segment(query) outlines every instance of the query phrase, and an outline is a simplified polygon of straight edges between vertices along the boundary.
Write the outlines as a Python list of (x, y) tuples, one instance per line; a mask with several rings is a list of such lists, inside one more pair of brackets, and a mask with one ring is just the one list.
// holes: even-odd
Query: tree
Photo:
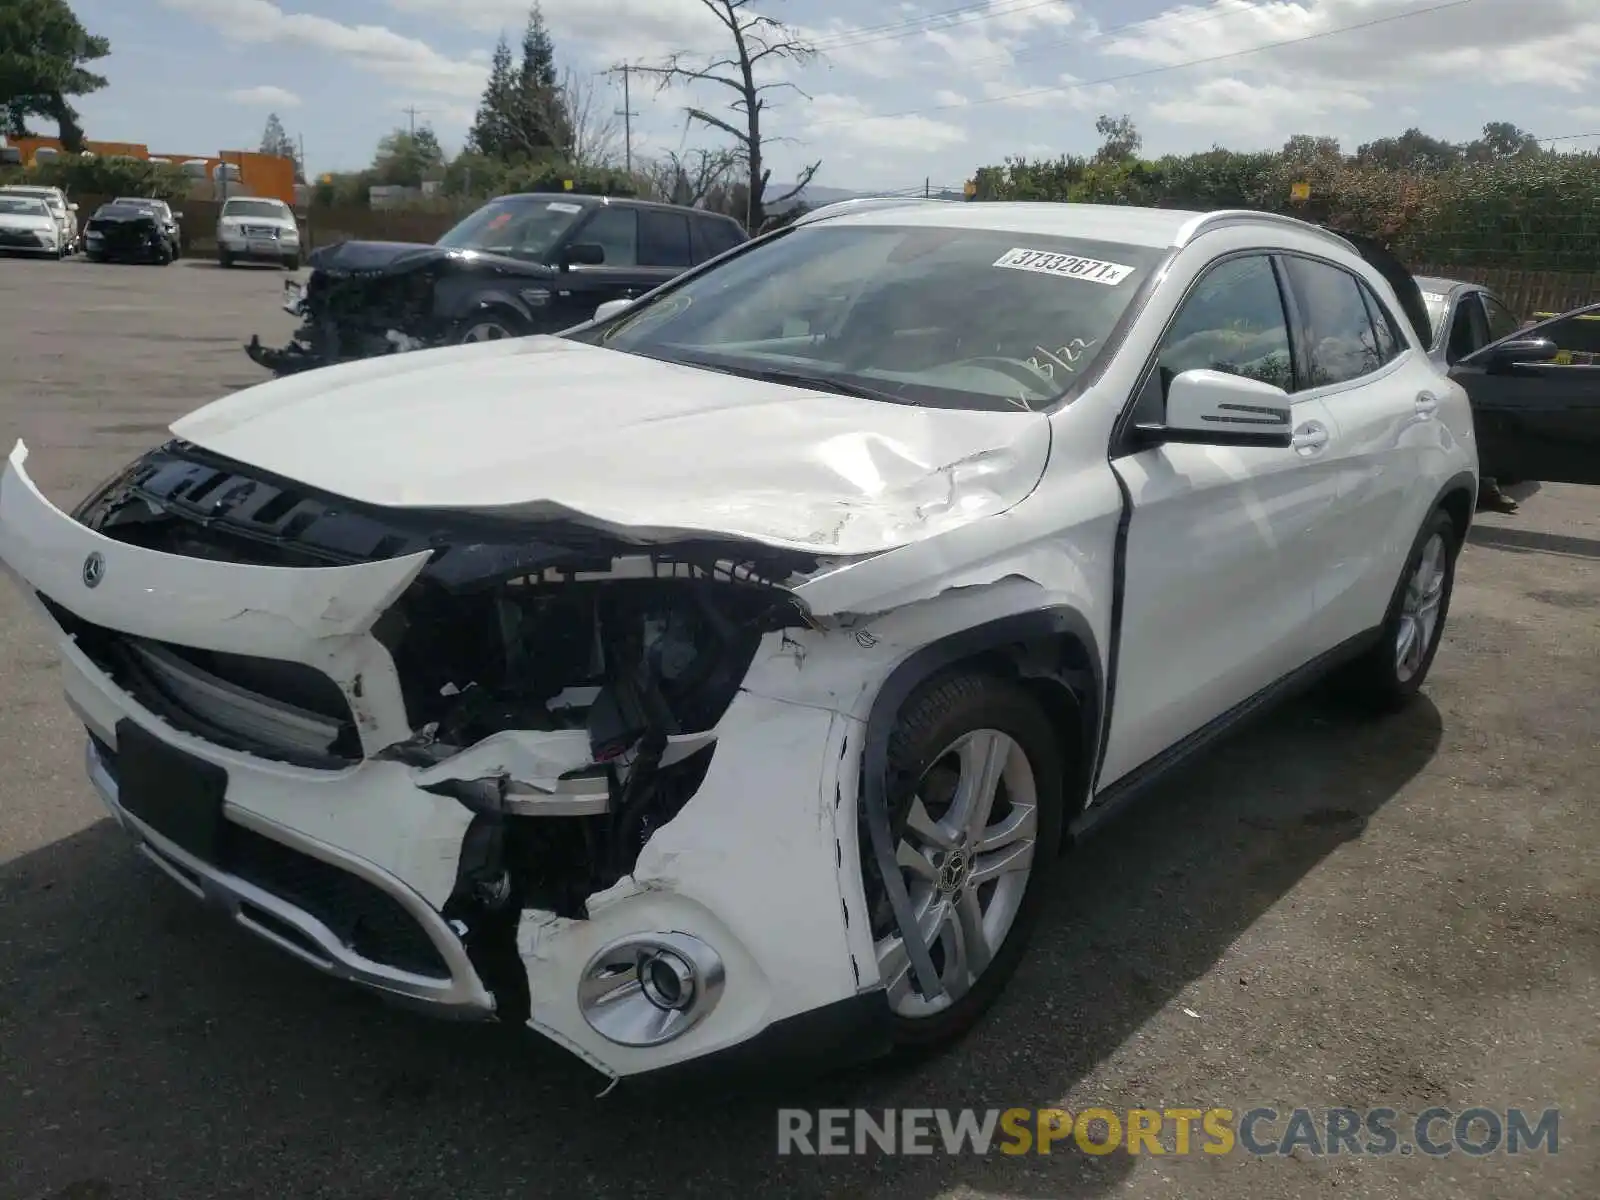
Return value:
[(594, 76), (567, 68), (558, 92), (564, 125), (568, 135), (568, 156), (573, 166), (580, 168), (617, 165), (620, 136), (616, 115), (608, 107), (608, 96), (597, 89)]
[(1536, 137), (1510, 122), (1490, 122), (1483, 125), (1481, 136), (1465, 146), (1465, 156), (1469, 162), (1491, 162), (1522, 157), (1532, 157), (1544, 153)]
[(303, 164), (300, 160), (297, 144), (286, 131), (278, 115), (274, 112), (269, 114), (261, 140), (260, 153), (290, 159), (293, 163), (296, 182), (305, 183)]
[(511, 138), (510, 126), (517, 86), (511, 49), (503, 34), (498, 41), (493, 54), (488, 80), (468, 138), (468, 145), (471, 150), (486, 157), (503, 160), (509, 157)]
[(7, 133), (18, 136), (27, 134), (27, 118), (32, 114), (55, 122), (63, 147), (73, 154), (82, 150), (83, 131), (68, 97), (83, 96), (107, 86), (107, 79), (86, 69), (86, 64), (109, 55), (109, 40), (88, 34), (64, 0), (5, 0), (0, 5), (0, 108)]
[(516, 77), (510, 117), (511, 152), (532, 157), (566, 153), (572, 146), (573, 136), (555, 63), (554, 48), (539, 4), (535, 3), (530, 11), (521, 46), (521, 59)]
[(1395, 170), (1428, 172), (1445, 170), (1458, 164), (1463, 156), (1461, 147), (1426, 134), (1413, 126), (1397, 137), (1382, 138), (1358, 147), (1355, 158), (1360, 165), (1383, 167)]
[(414, 131), (398, 128), (380, 141), (372, 168), (375, 183), (418, 188), (428, 178), (442, 176), (445, 160), (444, 152), (431, 128), (423, 126)]
[(1339, 140), (1333, 137), (1296, 134), (1287, 139), (1281, 152), (1285, 162), (1299, 166), (1322, 164), (1338, 165), (1343, 162), (1343, 152)]
[[(762, 118), (768, 107), (767, 94), (784, 87), (806, 95), (789, 81), (762, 81), (767, 72), (784, 64), (803, 65), (818, 57), (815, 46), (785, 24), (750, 10), (750, 0), (698, 0), (726, 32), (731, 47), (725, 54), (705, 56), (677, 54), (658, 65), (638, 68), (642, 73), (655, 77), (662, 89), (677, 85), (710, 84), (734, 94), (727, 107), (736, 115), (731, 121), (699, 107), (687, 108), (689, 121), (732, 136), (748, 176), (745, 222), (747, 229), (759, 230), (766, 221), (766, 187), (772, 174), (765, 160), (766, 139)], [(779, 203), (794, 197), (816, 176), (820, 161), (801, 170), (795, 187), (772, 202)]]
[(645, 165), (645, 173), (651, 197), (664, 202), (688, 207), (703, 206), (722, 210), (716, 200), (725, 199), (731, 177), (740, 164), (741, 156), (737, 151), (729, 148), (691, 150), (683, 154), (670, 151), (661, 158)]
[(1102, 115), (1096, 120), (1095, 129), (1103, 141), (1093, 160), (1100, 164), (1126, 162), (1135, 159), (1142, 145), (1142, 138), (1129, 115), (1125, 114), (1118, 117)]

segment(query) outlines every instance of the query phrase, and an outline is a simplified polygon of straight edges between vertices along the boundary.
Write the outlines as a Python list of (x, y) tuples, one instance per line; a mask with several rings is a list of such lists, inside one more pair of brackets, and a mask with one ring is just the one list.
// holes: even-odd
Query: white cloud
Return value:
[(261, 85), (253, 87), (236, 89), (228, 93), (228, 98), (236, 103), (253, 106), (277, 108), (292, 108), (300, 106), (303, 101), (297, 94), (284, 88), (272, 85)]
[(1157, 66), (1175, 65), (1268, 46), (1275, 48), (1232, 60), (1226, 70), (1248, 70), (1295, 80), (1340, 81), (1359, 88), (1469, 79), (1476, 85), (1536, 85), (1576, 91), (1592, 85), (1600, 59), (1600, 7), (1591, 0), (1542, 0), (1525, 13), (1511, 0), (1482, 0), (1446, 5), (1444, 0), (1218, 0), (1210, 5), (1183, 4), (1099, 44), (1102, 54)]
[(245, 44), (281, 44), (328, 51), (352, 65), (418, 91), (471, 99), (481, 94), (486, 74), (484, 66), (442, 55), (422, 41), (399, 34), (384, 26), (366, 25), (352, 26), (309, 13), (290, 13), (268, 0), (161, 0), (165, 6), (204, 21), (228, 39)]
[(1244, 136), (1265, 134), (1282, 129), (1286, 114), (1292, 114), (1291, 123), (1328, 114), (1365, 111), (1373, 107), (1371, 100), (1354, 92), (1251, 83), (1235, 78), (1218, 78), (1205, 81), (1186, 92), (1151, 105), (1148, 110), (1155, 118), (1176, 124), (1220, 128)]
[(935, 104), (941, 106), (961, 106), (969, 103), (968, 97), (962, 93), (948, 89), (939, 89), (934, 94), (933, 99)]
[(806, 127), (826, 130), (820, 145), (844, 145), (854, 149), (871, 150), (879, 154), (902, 153), (910, 158), (963, 144), (969, 138), (966, 130), (957, 125), (923, 116), (874, 117), (870, 108), (858, 97), (835, 94), (817, 94), (808, 107)]
[[(632, 61), (658, 59), (676, 51), (691, 51), (720, 46), (726, 35), (700, 0), (552, 0), (541, 0), (541, 8), (547, 26), (558, 47), (567, 40), (586, 43), (590, 58), (599, 61)], [(454, 24), (489, 33), (504, 31), (514, 43), (527, 21), (530, 0), (386, 0), (391, 8), (408, 13), (444, 17)]]

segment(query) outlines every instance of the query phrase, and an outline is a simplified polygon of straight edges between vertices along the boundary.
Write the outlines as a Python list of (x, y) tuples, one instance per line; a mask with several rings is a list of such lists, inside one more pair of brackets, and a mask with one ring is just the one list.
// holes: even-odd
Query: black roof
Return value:
[(536, 192), (532, 193), (511, 193), (495, 197), (489, 203), (508, 200), (562, 202), (587, 206), (606, 205), (690, 213), (732, 222), (738, 224), (735, 218), (713, 211), (630, 197), (593, 195), (570, 192)]

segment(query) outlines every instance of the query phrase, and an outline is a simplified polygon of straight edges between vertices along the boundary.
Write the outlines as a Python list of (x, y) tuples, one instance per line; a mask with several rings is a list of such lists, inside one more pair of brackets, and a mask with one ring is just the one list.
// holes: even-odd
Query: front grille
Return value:
[(359, 736), (347, 699), (329, 677), (303, 664), (199, 650), (135, 637), (85, 621), (42, 594), (40, 598), (63, 629), (75, 638), (80, 649), (138, 703), (180, 729), (218, 745), (278, 761), (330, 770), (344, 767), (362, 758)]
[(277, 227), (269, 226), (262, 226), (240, 225), (240, 232), (244, 237), (254, 239), (277, 239), (280, 235), (280, 231)]
[[(427, 934), (398, 900), (374, 885), (335, 866), (232, 823), (226, 823), (217, 867), (275, 896), (319, 920), (349, 948), (370, 961), (425, 976), (449, 979), (449, 968)], [(114, 781), (117, 773), (116, 753), (98, 737), (91, 735), (101, 762)]]
[(29, 231), (5, 228), (0, 228), (0, 246), (11, 246), (35, 248), (40, 245), (40, 240), (35, 234)]

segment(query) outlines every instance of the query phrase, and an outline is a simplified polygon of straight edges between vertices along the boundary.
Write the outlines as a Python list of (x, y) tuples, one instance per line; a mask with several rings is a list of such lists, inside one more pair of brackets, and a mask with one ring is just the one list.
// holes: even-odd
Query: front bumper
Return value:
[(89, 737), (86, 756), (89, 780), (112, 816), (135, 840), (141, 853), (191, 894), (227, 914), (236, 924), (323, 972), (446, 1016), (476, 1019), (492, 1016), (495, 1005), (456, 935), (440, 914), (405, 884), (363, 859), (234, 805), (228, 807), (227, 820), (312, 863), (321, 863), (390, 898), (431, 944), (448, 973), (444, 978), (406, 970), (366, 957), (347, 943), (322, 917), (266, 888), (186, 852), (121, 807), (115, 769), (115, 752), (97, 736)]
[(218, 249), (237, 260), (281, 263), (288, 259), (299, 257), (301, 252), (299, 241), (284, 241), (277, 239), (249, 239), (224, 237), (217, 240)]
[[(0, 559), (53, 634), (69, 706), (90, 732), (89, 775), (110, 811), (152, 861), (196, 897), (214, 904), (244, 928), (323, 972), (452, 1017), (506, 1017), (489, 965), (473, 956), (473, 938), (450, 909), (473, 816), (463, 804), (425, 786), (453, 769), (477, 779), (509, 744), (523, 760), (555, 755), (559, 734), (501, 734), (431, 768), (412, 767), (380, 752), (412, 736), (393, 662), (370, 629), (415, 575), (428, 555), (319, 569), (261, 567), (170, 555), (115, 541), (87, 528), (52, 506), (27, 477), (20, 446), (0, 483)], [(839, 1053), (848, 1058), (883, 1049), (869, 996), (880, 987), (858, 864), (854, 795), (860, 721), (815, 703), (773, 698), (772, 682), (793, 676), (793, 660), (776, 634), (758, 654), (751, 681), (716, 726), (717, 745), (702, 783), (678, 815), (652, 833), (630, 877), (588, 898), (584, 920), (531, 909), (516, 915), (513, 962), (526, 977), (526, 1023), (610, 1077), (635, 1076), (702, 1059), (742, 1056), (814, 1025), (808, 1013), (855, 1013)], [(362, 756), (341, 770), (298, 766), (222, 746), (172, 724), (118, 684), (67, 631), (40, 596), (78, 620), (150, 641), (314, 666), (341, 688), (359, 730)], [(588, 1024), (578, 993), (591, 962), (621, 940), (684, 934), (714, 948), (727, 977), (715, 1007), (679, 1037), (649, 1046), (619, 1043)], [(209, 862), (184, 849), (122, 806), (116, 781), (117, 729), (128, 721), (165, 744), (227, 772), (222, 818), (251, 841), (249, 855)], [(350, 933), (353, 905), (370, 914), (365, 940)], [(416, 967), (418, 937), (438, 969)]]

